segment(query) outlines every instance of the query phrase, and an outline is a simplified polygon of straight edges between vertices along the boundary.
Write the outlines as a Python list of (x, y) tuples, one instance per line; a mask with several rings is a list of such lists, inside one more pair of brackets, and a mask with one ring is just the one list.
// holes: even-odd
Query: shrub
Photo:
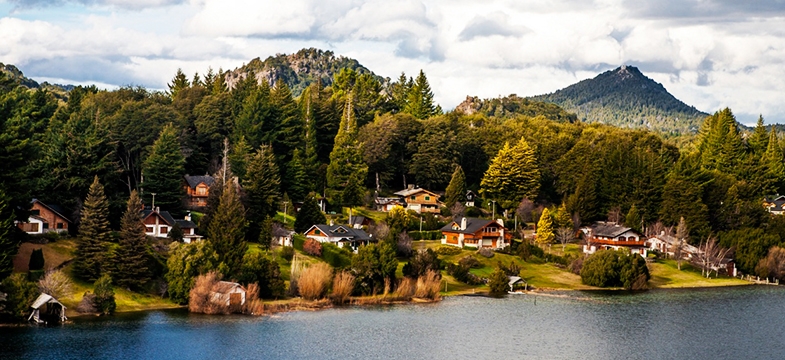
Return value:
[(30, 256), (28, 269), (31, 271), (38, 270), (43, 270), (45, 263), (44, 257), (42, 249), (34, 249)]
[(326, 293), (333, 275), (333, 270), (328, 264), (319, 262), (321, 263), (316, 263), (304, 269), (300, 275), (297, 283), (300, 295), (307, 300), (314, 300), (322, 298)]
[(303, 251), (304, 251), (304, 244), (306, 240), (306, 239), (303, 235), (297, 234), (293, 234), (292, 239), (293, 247), (298, 250)]
[(587, 258), (584, 262), (581, 271), (581, 279), (584, 284), (602, 287), (623, 287), (627, 289), (637, 290), (645, 288), (646, 284), (650, 277), (650, 275), (644, 259), (638, 255), (629, 253), (625, 248), (618, 250), (607, 250), (599, 251)]
[(441, 268), (441, 262), (439, 259), (437, 254), (431, 249), (416, 251), (410, 260), (403, 268), (403, 275), (407, 277), (416, 278), (425, 274), (430, 270), (438, 272)]
[(408, 277), (404, 277), (399, 283), (394, 293), (394, 297), (401, 300), (406, 300), (410, 299), (414, 296), (416, 289), (416, 281), (413, 279)]
[(501, 297), (507, 294), (509, 287), (509, 278), (501, 268), (497, 268), (491, 275), (488, 283), (491, 296)]
[(331, 297), (332, 301), (336, 304), (342, 304), (346, 303), (349, 299), (354, 290), (354, 284), (355, 278), (350, 272), (346, 271), (341, 271), (334, 276)]
[(213, 302), (212, 297), (213, 289), (218, 282), (219, 278), (216, 272), (212, 271), (206, 274), (196, 277), (194, 286), (190, 291), (188, 304), (190, 312), (210, 314), (229, 314), (230, 312), (229, 306), (224, 303)]
[(509, 265), (505, 266), (503, 263), (499, 263), (498, 267), (508, 276), (518, 276), (520, 275), (521, 267), (518, 265), (513, 261), (511, 261)]
[(291, 262), (293, 257), (294, 257), (294, 248), (289, 246), (285, 246), (281, 248), (280, 252), (280, 256), (288, 262)]
[(439, 230), (434, 230), (430, 231), (410, 231), (409, 234), (413, 240), (417, 241), (422, 240), (439, 240), (442, 236), (442, 232)]
[(400, 256), (407, 257), (411, 256), (412, 250), (412, 239), (406, 231), (399, 233), (397, 240), (397, 254)]
[(460, 254), (462, 250), (461, 248), (447, 245), (441, 245), (443, 246), (439, 246), (436, 250), (436, 253), (440, 255), (455, 255)]
[(488, 258), (492, 258), (495, 254), (494, 254), (493, 250), (492, 250), (488, 248), (481, 248), (477, 250), (478, 254), (479, 254), (484, 257)]
[(318, 241), (313, 239), (307, 238), (303, 246), (303, 251), (308, 254), (312, 256), (314, 256), (321, 257), (322, 253), (322, 244)]
[(114, 288), (113, 289), (112, 280), (108, 274), (104, 274), (94, 283), (94, 293), (95, 297), (94, 301), (95, 307), (100, 314), (109, 315), (113, 314), (116, 308)]
[(518, 255), (525, 261), (529, 261), (530, 257), (537, 257), (541, 259), (544, 258), (544, 251), (537, 246), (524, 241), (524, 242), (517, 246), (517, 251)]
[(327, 263), (336, 268), (345, 268), (351, 266), (352, 253), (345, 248), (340, 248), (332, 243), (327, 243), (322, 244), (322, 257)]
[(438, 300), (440, 297), (440, 293), (441, 277), (436, 271), (430, 270), (424, 275), (419, 277), (417, 281), (416, 289), (413, 296), (420, 298), (425, 298), (434, 300)]
[(482, 283), (481, 279), (475, 275), (469, 272), (469, 268), (468, 267), (450, 263), (447, 266), (447, 273), (452, 276), (458, 281), (465, 283), (469, 285), (477, 285)]
[(11, 313), (14, 318), (22, 319), (29, 314), (29, 307), (39, 294), (35, 283), (27, 280), (24, 274), (16, 273), (3, 280), (2, 285), (2, 290), (7, 294), (5, 304), (5, 310)]
[(243, 306), (242, 312), (246, 314), (258, 316), (264, 314), (264, 306), (263, 302), (259, 298), (259, 288), (258, 284), (254, 283), (248, 285), (246, 291), (246, 300)]
[(469, 268), (478, 268), (482, 267), (482, 265), (474, 256), (468, 255), (459, 260), (459, 265)]
[(467, 207), (465, 211), (465, 216), (468, 217), (478, 217), (482, 216), (482, 212), (479, 208), (475, 207)]
[(586, 258), (585, 256), (580, 256), (576, 258), (569, 264), (568, 269), (573, 273), (579, 275), (581, 272), (584, 262)]
[(39, 291), (50, 295), (58, 299), (66, 297), (71, 295), (72, 282), (69, 277), (65, 275), (61, 270), (47, 272), (45, 276), (37, 282)]
[(239, 280), (242, 284), (256, 284), (258, 289), (258, 296), (264, 298), (275, 298), (283, 295), (285, 288), (284, 282), (281, 278), (279, 264), (269, 257), (265, 253), (257, 252), (254, 253), (246, 253), (243, 258)]
[(766, 257), (760, 260), (756, 268), (757, 275), (763, 278), (772, 279), (779, 279), (780, 282), (785, 281), (785, 249), (778, 246), (773, 246), (769, 251)]
[(89, 292), (85, 292), (81, 300), (77, 306), (76, 311), (80, 313), (95, 313), (98, 311), (95, 305), (95, 295)]

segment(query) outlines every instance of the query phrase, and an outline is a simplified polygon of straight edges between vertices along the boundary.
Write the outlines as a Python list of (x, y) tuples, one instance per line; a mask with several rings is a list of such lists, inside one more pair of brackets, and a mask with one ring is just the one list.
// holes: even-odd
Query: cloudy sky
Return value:
[(427, 74), (438, 102), (448, 110), (470, 95), (493, 97), (510, 94), (533, 95), (550, 92), (624, 64), (639, 66), (643, 73), (663, 84), (675, 97), (708, 113), (729, 106), (743, 123), (753, 123), (761, 113), (768, 123), (785, 123), (785, 0), (511, 0), (507, 1), (321, 0), (253, 1), (227, 0), (0, 0), (0, 62), (17, 65), (26, 75), (40, 81), (105, 86), (140, 85), (154, 89), (163, 89), (179, 67), (188, 73), (204, 73), (207, 67), (233, 69), (256, 57), (295, 52), (304, 47), (316, 47), (354, 58), (381, 76), (396, 78), (402, 71), (413, 75), (422, 68)]

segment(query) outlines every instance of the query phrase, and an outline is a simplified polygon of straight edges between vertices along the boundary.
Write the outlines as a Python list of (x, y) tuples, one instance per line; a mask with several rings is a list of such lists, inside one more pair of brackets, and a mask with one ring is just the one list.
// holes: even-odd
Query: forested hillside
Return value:
[[(165, 93), (127, 87), (109, 91), (77, 86), (62, 103), (48, 89), (29, 89), (16, 77), (0, 74), (0, 225), (11, 227), (11, 219), (27, 220), (31, 198), (62, 206), (73, 220), (98, 213), (111, 229), (120, 230), (122, 217), (130, 225), (138, 201), (150, 206), (154, 192), (156, 205), (176, 216), (182, 216), (183, 175), (214, 174), (216, 178), (199, 229), (217, 251), (216, 269), (240, 269), (247, 241), (267, 245), (275, 216), (295, 203), (311, 204), (308, 213), (320, 215), (315, 199), (325, 199), (328, 211), (341, 212), (343, 206), (372, 207), (375, 196), (387, 196), (412, 184), (445, 194), (441, 217), (428, 217), (431, 225), (470, 213), (482, 216), (483, 210), (462, 207), (466, 188), (481, 195), (475, 204), (499, 216), (527, 221), (552, 212), (555, 224), (585, 224), (610, 218), (636, 228), (664, 229), (684, 221), (689, 243), (697, 244), (716, 236), (724, 247), (734, 249), (740, 270), (751, 274), (770, 248), (785, 241), (784, 217), (771, 217), (762, 206), (763, 196), (785, 191), (785, 169), (781, 135), (759, 124), (749, 136), (743, 136), (729, 108), (692, 121), (698, 133), (693, 144), (681, 150), (656, 131), (577, 121), (564, 109), (513, 96), (496, 100), (471, 101), (464, 109), (444, 114), (434, 98), (425, 72), (386, 83), (370, 73), (342, 67), (327, 81), (316, 81), (304, 86), (299, 97), (281, 77), (274, 83), (248, 76), (229, 87), (220, 73), (189, 77), (178, 70)], [(573, 89), (584, 105), (611, 98), (617, 104), (627, 100), (629, 109), (651, 109), (652, 113), (683, 111), (679, 101), (643, 108), (652, 97), (628, 98), (617, 90), (601, 88), (596, 98), (577, 90), (595, 83), (589, 82)], [(619, 80), (624, 87), (655, 87), (632, 67), (601, 75), (604, 84)], [(19, 238), (0, 228), (0, 279), (8, 260), (15, 253)], [(407, 226), (391, 223), (384, 238), (394, 243)], [(105, 226), (98, 233), (101, 239), (113, 239)], [(622, 118), (618, 114), (604, 118), (598, 117), (608, 124)], [(665, 117), (660, 126), (682, 121)], [(668, 94), (657, 84), (660, 98)], [(157, 262), (158, 274), (167, 266)]]
[(674, 97), (660, 84), (647, 77), (634, 66), (622, 66), (614, 70), (605, 72), (592, 79), (584, 80), (553, 93), (532, 97), (532, 99), (556, 104), (569, 111), (576, 113), (580, 120), (588, 122), (598, 122), (621, 127), (649, 129), (667, 134), (695, 133), (706, 114), (682, 102)]

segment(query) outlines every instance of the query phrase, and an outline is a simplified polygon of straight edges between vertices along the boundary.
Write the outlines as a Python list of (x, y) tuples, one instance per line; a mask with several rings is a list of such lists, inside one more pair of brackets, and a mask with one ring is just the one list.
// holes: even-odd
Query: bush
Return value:
[(34, 249), (30, 256), (28, 269), (31, 271), (38, 270), (43, 270), (45, 263), (44, 257), (42, 249)]
[(413, 240), (417, 241), (422, 240), (440, 240), (442, 236), (442, 232), (439, 230), (435, 230), (431, 231), (410, 231), (409, 234)]
[(27, 280), (24, 274), (16, 273), (3, 280), (1, 290), (7, 294), (6, 300), (4, 304), (6, 311), (10, 312), (13, 317), (19, 319), (24, 319), (29, 313), (29, 307), (39, 294), (35, 283)]
[(212, 271), (206, 274), (196, 277), (195, 284), (189, 294), (189, 302), (188, 304), (190, 312), (210, 314), (229, 314), (230, 312), (229, 306), (224, 303), (220, 303), (212, 301), (213, 290), (219, 281), (219, 278), (216, 272)]
[(404, 277), (399, 283), (394, 292), (393, 295), (396, 299), (403, 300), (407, 300), (411, 299), (414, 295), (417, 289), (417, 284), (416, 280), (408, 277)]
[(403, 268), (403, 275), (412, 278), (417, 278), (425, 274), (429, 271), (434, 271), (438, 272), (441, 268), (441, 262), (439, 259), (437, 254), (431, 249), (416, 251), (409, 262)]
[(408, 233), (404, 231), (399, 234), (397, 238), (397, 254), (403, 257), (407, 257), (411, 256), (412, 252), (412, 238), (408, 234)]
[(424, 275), (419, 277), (417, 281), (416, 288), (414, 296), (418, 298), (424, 298), (428, 299), (437, 300), (440, 298), (440, 293), (441, 277), (436, 271), (428, 270)]
[(474, 256), (468, 255), (459, 260), (459, 265), (469, 268), (478, 268), (482, 267), (482, 265)]
[(98, 312), (105, 315), (109, 315), (113, 314), (116, 308), (114, 288), (113, 289), (112, 280), (108, 274), (103, 274), (94, 284), (94, 296), (95, 294), (94, 305)]
[(81, 300), (77, 306), (76, 311), (80, 313), (90, 313), (90, 314), (98, 312), (98, 311), (95, 305), (95, 295), (89, 292), (85, 292)]
[(482, 216), (482, 212), (479, 208), (475, 207), (467, 207), (465, 211), (465, 216), (468, 217), (480, 217)]
[(541, 259), (544, 258), (544, 251), (536, 245), (531, 244), (526, 241), (517, 246), (517, 253), (523, 260), (528, 262), (531, 257), (537, 257)]
[(293, 247), (298, 250), (303, 251), (304, 251), (304, 244), (306, 240), (306, 239), (303, 235), (297, 234), (293, 234), (292, 239)]
[(584, 284), (602, 287), (623, 287), (627, 289), (637, 290), (645, 288), (650, 275), (644, 259), (638, 255), (629, 253), (625, 248), (618, 250), (603, 250), (591, 255), (584, 261), (581, 272), (581, 279)]
[(246, 291), (246, 300), (243, 306), (242, 312), (246, 314), (258, 316), (263, 314), (264, 310), (264, 306), (263, 302), (259, 298), (259, 288), (258, 284), (254, 283), (248, 285)]
[(573, 262), (569, 264), (568, 268), (571, 272), (575, 274), (580, 275), (584, 262), (586, 258), (585, 256), (580, 256), (571, 261)]
[(500, 297), (506, 295), (509, 289), (509, 279), (506, 273), (501, 268), (497, 268), (491, 275), (488, 283), (491, 296)]
[(258, 252), (254, 253), (247, 253), (244, 255), (239, 278), (239, 282), (246, 285), (252, 284), (256, 284), (258, 289), (258, 296), (264, 298), (276, 298), (283, 295), (286, 286), (281, 278), (279, 264), (264, 253)]
[(352, 253), (345, 248), (340, 248), (332, 243), (327, 243), (322, 244), (322, 257), (327, 263), (336, 268), (345, 268), (351, 266), (352, 257)]
[(300, 275), (297, 283), (300, 295), (307, 300), (314, 300), (322, 298), (326, 293), (333, 275), (333, 270), (328, 264), (319, 262), (321, 263), (316, 263), (304, 269)]
[(347, 302), (354, 290), (354, 284), (355, 278), (350, 272), (346, 271), (341, 271), (334, 276), (331, 297), (333, 303), (338, 304), (343, 304)]
[(65, 275), (61, 270), (47, 272), (45, 276), (38, 281), (38, 289), (39, 291), (50, 295), (58, 299), (67, 297), (71, 295), (72, 283), (69, 277)]
[(505, 266), (503, 263), (499, 263), (498, 267), (508, 276), (519, 276), (522, 269), (521, 267), (514, 262), (511, 261), (509, 265)]
[(468, 267), (456, 264), (451, 263), (447, 265), (447, 273), (452, 276), (458, 281), (465, 283), (469, 285), (477, 285), (482, 283), (482, 280), (478, 277), (470, 272)]
[(756, 268), (757, 275), (763, 278), (772, 279), (778, 279), (782, 282), (785, 281), (785, 249), (778, 246), (774, 246), (769, 251), (766, 257), (760, 260)]
[(488, 258), (492, 258), (495, 254), (494, 254), (493, 250), (492, 250), (488, 248), (481, 248), (477, 250), (477, 253), (484, 257)]
[(462, 250), (461, 248), (447, 245), (441, 245), (443, 246), (439, 246), (436, 250), (436, 253), (440, 255), (455, 255), (460, 254)]
[(322, 244), (318, 241), (313, 239), (307, 238), (303, 246), (303, 251), (307, 254), (311, 255), (312, 256), (321, 257), (322, 253)]
[(283, 246), (280, 251), (280, 256), (288, 262), (291, 262), (295, 251), (293, 247), (287, 246)]

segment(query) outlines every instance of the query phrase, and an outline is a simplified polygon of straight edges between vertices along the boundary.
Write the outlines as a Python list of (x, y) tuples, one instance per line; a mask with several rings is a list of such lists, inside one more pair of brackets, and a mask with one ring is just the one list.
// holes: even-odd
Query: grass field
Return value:
[(708, 279), (702, 276), (700, 270), (685, 262), (682, 263), (682, 270), (679, 271), (675, 260), (659, 260), (659, 261), (649, 264), (650, 272), (652, 276), (649, 283), (652, 288), (678, 288), (701, 287), (729, 286), (740, 285), (749, 285), (750, 282), (730, 277), (715, 277)]
[(26, 243), (21, 244), (18, 254), (13, 260), (14, 272), (27, 272), (30, 256), (33, 250), (42, 249), (44, 257), (44, 269), (56, 268), (73, 258), (73, 252), (75, 248), (75, 241), (71, 239), (48, 243), (44, 245), (40, 244)]

